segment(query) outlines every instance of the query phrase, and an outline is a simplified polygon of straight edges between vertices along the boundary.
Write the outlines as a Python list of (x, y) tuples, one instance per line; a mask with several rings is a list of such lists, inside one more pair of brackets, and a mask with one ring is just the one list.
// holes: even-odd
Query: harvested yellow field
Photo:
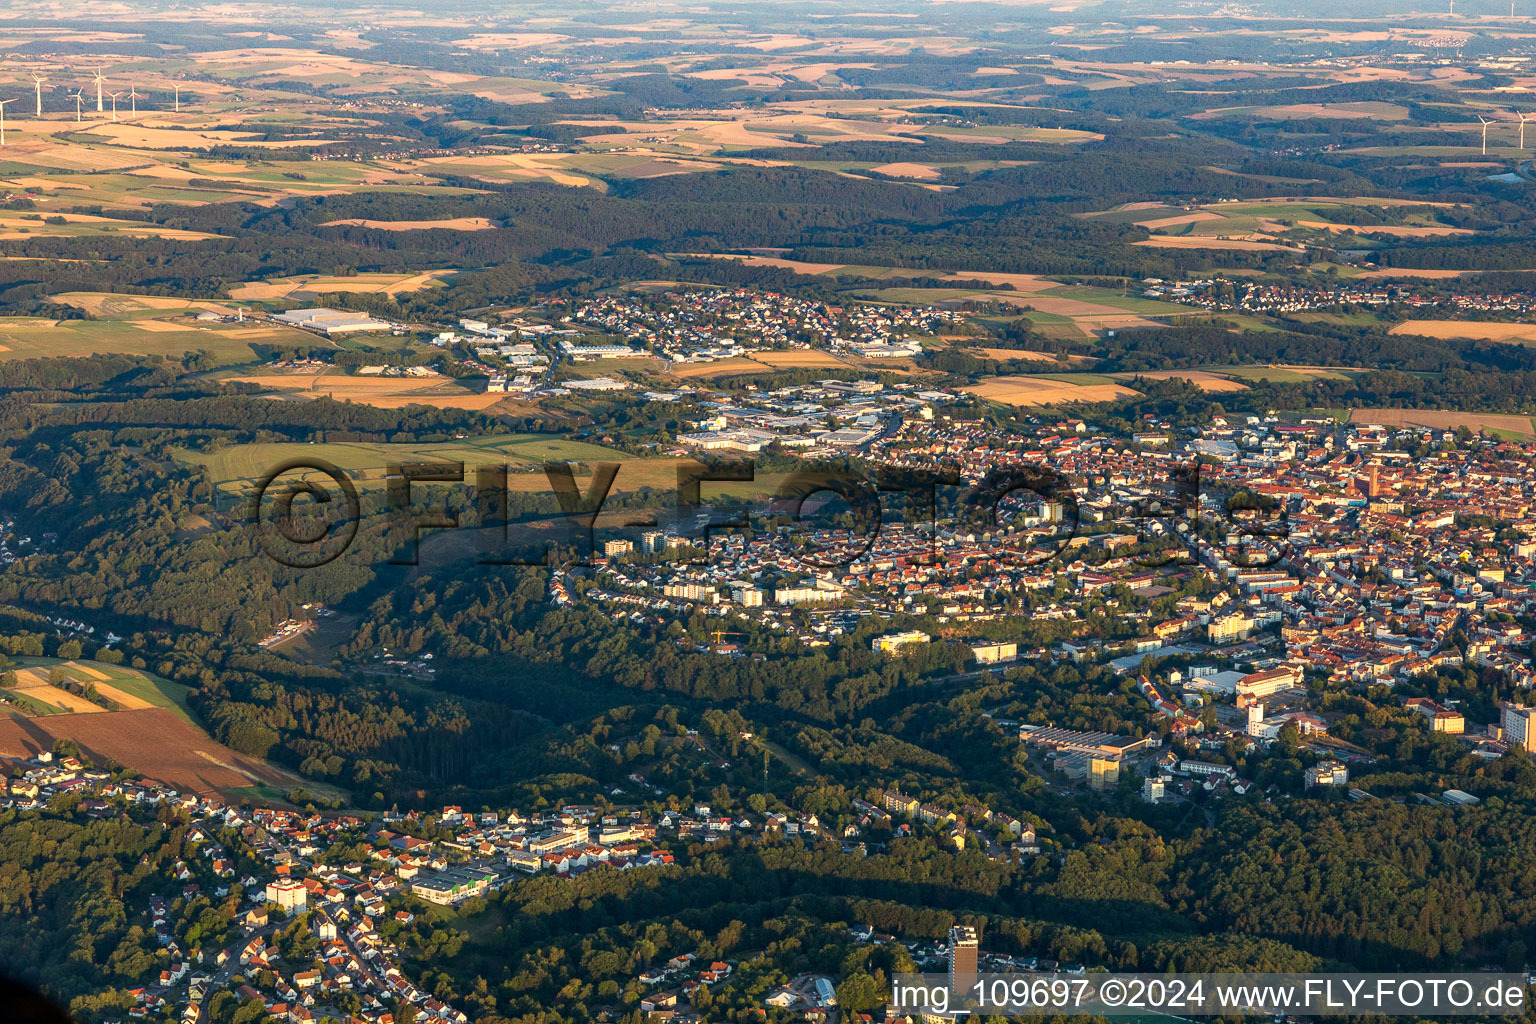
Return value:
[(479, 50), (497, 50), (547, 46), (565, 41), (570, 37), (554, 33), (525, 33), (481, 33), (454, 41), (454, 45)]
[(1475, 275), (1482, 272), (1475, 270), (1419, 269), (1401, 268), (1387, 268), (1361, 272), (1354, 276), (1359, 279), (1385, 279), (1396, 278), (1449, 279)]
[(231, 288), (229, 294), (232, 299), (254, 301), (310, 297), (331, 292), (370, 293), (394, 295), (436, 286), (444, 278), (452, 275), (453, 271), (433, 271), (416, 275), (388, 274), (361, 274), (345, 277), (302, 276), (271, 281), (249, 282)]
[(1156, 236), (1152, 238), (1132, 243), (1139, 246), (1186, 249), (1213, 249), (1239, 251), (1271, 251), (1294, 252), (1300, 251), (1297, 247), (1271, 242), (1249, 239), (1191, 236)]
[(1030, 294), (1023, 298), (1014, 298), (1007, 293), (996, 293), (993, 297), (1006, 301), (1027, 305), (1039, 312), (1080, 318), (1089, 317), (1108, 317), (1114, 319), (1120, 319), (1129, 316), (1135, 319), (1142, 319), (1121, 309), (1082, 299), (1041, 294)]
[(1475, 234), (1473, 230), (1440, 225), (1430, 226), (1367, 226), (1341, 225), (1309, 220), (1302, 220), (1297, 222), (1299, 226), (1338, 233), (1373, 234), (1384, 234), (1399, 237), (1432, 237)]
[(499, 226), (496, 222), (487, 218), (470, 217), (437, 220), (415, 221), (384, 221), (360, 219), (344, 219), (327, 222), (321, 225), (326, 227), (337, 226), (358, 226), (381, 230), (398, 231), (428, 230), (437, 229), (465, 231), (477, 231), (494, 229)]
[(1474, 431), (1488, 430), (1508, 433), (1527, 438), (1536, 436), (1531, 418), (1524, 416), (1470, 412), (1406, 409), (1357, 409), (1351, 411), (1350, 422), (1396, 426), (1418, 426), (1440, 430), (1454, 430), (1463, 426)]
[(34, 219), (28, 219), (26, 214), (6, 213), (0, 214), (0, 239), (11, 239), (27, 237), (66, 237), (93, 236), (108, 233), (130, 237), (150, 237), (180, 240), (207, 240), (220, 237), (214, 234), (186, 230), (165, 228), (157, 224), (136, 222), (86, 214), (50, 212), (46, 222), (40, 214), (30, 214)]
[(23, 669), (16, 672), (17, 682), (15, 691), (26, 697), (67, 711), (83, 713), (104, 712), (105, 708), (50, 684), (46, 676), (34, 669)]
[(106, 138), (113, 144), (155, 150), (206, 149), (217, 146), (252, 146), (268, 149), (318, 145), (331, 143), (337, 140), (311, 139), (280, 141), (263, 141), (258, 133), (212, 129), (205, 130), (153, 127), (149, 125), (120, 121), (101, 123), (90, 127), (89, 134)]
[[(1030, 293), (1062, 287), (1062, 283), (1035, 274), (985, 271), (957, 270), (953, 271), (900, 267), (871, 267), (866, 272), (900, 276), (930, 277), (959, 281), (978, 281), (997, 286), (1008, 287), (1017, 292)], [(751, 266), (773, 266), (806, 275), (830, 274), (842, 270), (857, 271), (866, 269), (848, 264), (807, 262), (757, 254), (721, 253), (684, 253), (679, 255), (694, 258), (732, 260)]]
[(934, 167), (917, 163), (903, 162), (885, 164), (869, 168), (871, 172), (894, 177), (928, 180), (937, 179), (941, 176), (940, 171)]
[(423, 163), (490, 181), (506, 183), (534, 179), (545, 179), (561, 185), (579, 187), (595, 184), (593, 179), (570, 171), (564, 162), (565, 158), (562, 154), (518, 154), (479, 155), (464, 157), (441, 157), (426, 159)]
[(1403, 334), (1442, 339), (1458, 338), (1508, 342), (1536, 342), (1536, 324), (1520, 323), (1452, 321), (1410, 320), (1393, 327), (1389, 334)]
[(1225, 219), (1218, 214), (1203, 210), (1171, 216), (1157, 217), (1135, 221), (1134, 223), (1149, 230), (1154, 230), (1185, 225), (1204, 221)]
[(94, 316), (107, 316), (144, 311), (177, 310), (189, 308), (188, 300), (176, 297), (87, 292), (66, 292), (50, 296), (51, 301), (74, 306)]
[(710, 362), (686, 363), (674, 363), (668, 366), (667, 372), (675, 377), (687, 379), (715, 376), (737, 373), (765, 373), (770, 371), (770, 367), (762, 363), (743, 357), (736, 357)]
[(187, 326), (179, 325), (160, 320), (149, 319), (147, 320), (136, 320), (130, 321), (136, 328), (152, 332), (167, 333), (179, 333), (188, 330)]
[(100, 696), (115, 703), (121, 710), (136, 710), (154, 707), (151, 703), (117, 688), (109, 683), (101, 681), (93, 681), (92, 684)]
[(799, 274), (814, 275), (828, 273), (845, 268), (846, 264), (804, 262), (781, 258), (757, 255), (690, 253), (683, 255), (695, 258), (706, 258), (731, 260), (750, 266), (768, 266), (791, 270)]
[(1193, 384), (1204, 392), (1219, 393), (1246, 390), (1247, 385), (1225, 376), (1207, 371), (1193, 370), (1160, 370), (1113, 374), (1117, 378), (1129, 380), (1138, 377), (1150, 380), (1183, 379)]
[(753, 360), (775, 368), (786, 367), (835, 367), (849, 365), (828, 352), (808, 350), (787, 350), (757, 353), (752, 356)]
[(1020, 407), (1080, 403), (1107, 402), (1140, 394), (1132, 389), (1118, 385), (1074, 385), (1044, 378), (1018, 377), (994, 377), (963, 389), (984, 399)]
[(308, 398), (327, 398), (388, 409), (397, 409), (412, 405), (475, 410), (488, 408), (502, 400), (504, 395), (470, 391), (452, 379), (438, 374), (408, 377), (352, 376), (326, 371), (311, 373), (269, 373), (240, 376), (232, 379), (270, 389), (279, 393), (296, 393)]
[(962, 271), (953, 272), (947, 276), (954, 280), (975, 280), (998, 286), (1006, 286), (1017, 292), (1032, 293), (1060, 287), (1062, 283), (1032, 274), (982, 271)]
[(106, 680), (110, 678), (107, 674), (77, 661), (67, 661), (64, 666), (77, 673), (88, 677), (93, 680)]
[(1055, 357), (1049, 353), (1029, 350), (993, 348), (966, 349), (988, 359), (1002, 362), (1011, 361), (1052, 361)]
[[(24, 138), (17, 142), (8, 140), (6, 157), (10, 160), (29, 165), (63, 171), (96, 172), (127, 169), (144, 163), (148, 158), (141, 154), (126, 150), (56, 141), (45, 137)], [(8, 119), (7, 129), (9, 134), (11, 123)]]
[(1323, 104), (1298, 104), (1264, 107), (1251, 111), (1253, 115), (1284, 120), (1312, 118), (1341, 119), (1406, 120), (1409, 115), (1408, 110), (1400, 105), (1382, 102), (1367, 101), (1355, 103)]

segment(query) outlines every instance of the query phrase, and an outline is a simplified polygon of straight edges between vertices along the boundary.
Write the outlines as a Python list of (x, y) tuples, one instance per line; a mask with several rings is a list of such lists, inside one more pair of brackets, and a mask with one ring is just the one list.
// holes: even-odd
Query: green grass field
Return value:
[(1300, 383), (1313, 380), (1350, 380), (1350, 374), (1334, 370), (1302, 368), (1298, 369), (1284, 366), (1210, 366), (1207, 370), (1240, 380), (1254, 382), (1264, 379), (1276, 384), (1289, 383)]
[(194, 326), (189, 324), (174, 330), (146, 330), (134, 321), (151, 319), (154, 315), (135, 316), (119, 320), (56, 321), (14, 317), (0, 317), (0, 359), (75, 357), (97, 354), (124, 354), (178, 357), (187, 352), (208, 351), (219, 365), (234, 365), (253, 362), (259, 358), (252, 346), (253, 342), (300, 344), (313, 341), (311, 336), (281, 328), (238, 328), (233, 325)]
[(1354, 326), (1369, 326), (1379, 324), (1382, 320), (1376, 313), (1362, 312), (1345, 314), (1333, 313), (1304, 313), (1289, 314), (1292, 319), (1308, 323), (1324, 323)]

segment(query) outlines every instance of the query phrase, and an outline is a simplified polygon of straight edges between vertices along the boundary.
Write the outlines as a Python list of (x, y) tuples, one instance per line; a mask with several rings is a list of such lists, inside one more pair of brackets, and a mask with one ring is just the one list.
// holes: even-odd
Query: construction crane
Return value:
[(722, 636), (742, 636), (746, 634), (734, 632), (716, 630), (707, 635), (713, 636), (716, 649), (720, 646)]

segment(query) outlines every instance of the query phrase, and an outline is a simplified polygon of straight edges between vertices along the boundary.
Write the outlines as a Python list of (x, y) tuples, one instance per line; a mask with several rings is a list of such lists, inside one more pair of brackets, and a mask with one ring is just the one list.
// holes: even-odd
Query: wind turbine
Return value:
[(1526, 115), (1518, 111), (1514, 111), (1520, 122), (1519, 137), (1519, 147), (1523, 152), (1525, 148), (1524, 136), (1527, 119)]
[(132, 111), (135, 118), (137, 113), (136, 104), (137, 96), (136, 89), (131, 84), (129, 94), (132, 105)]
[(4, 146), (4, 130), (5, 132), (4, 111), (5, 105), (15, 101), (15, 97), (7, 100), (0, 101), (0, 146)]
[(1487, 150), (1487, 131), (1488, 127), (1491, 122), (1480, 115), (1477, 115), (1482, 124), (1482, 155), (1486, 156)]
[(83, 88), (78, 88), (72, 98), (75, 100), (77, 107), (77, 123), (80, 123), (82, 119), (81, 115), (82, 103), (84, 99)]
[(179, 113), (179, 97), (180, 85), (172, 85), (175, 92), (175, 112)]
[(31, 75), (34, 81), (36, 89), (36, 116), (40, 119), (42, 116), (42, 107), (41, 86), (46, 80), (43, 76), (33, 71)]
[(112, 103), (112, 121), (115, 122), (118, 120), (116, 103), (118, 98), (123, 94), (119, 92), (115, 92), (113, 93), (109, 93), (108, 95)]
[(96, 69), (93, 73), (96, 86), (96, 91), (97, 113), (103, 112), (103, 75), (101, 69)]

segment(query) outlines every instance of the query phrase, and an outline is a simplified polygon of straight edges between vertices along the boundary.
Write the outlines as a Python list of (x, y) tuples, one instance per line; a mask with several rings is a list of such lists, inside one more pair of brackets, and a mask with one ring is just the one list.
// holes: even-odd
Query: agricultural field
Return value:
[(1275, 365), (1251, 365), (1211, 368), (1213, 372), (1242, 381), (1254, 383), (1264, 380), (1278, 384), (1303, 383), (1312, 380), (1346, 380), (1362, 371), (1352, 371), (1336, 368)]
[(1204, 392), (1213, 393), (1233, 392), (1245, 390), (1248, 385), (1225, 374), (1206, 370), (1177, 370), (1138, 371), (1133, 373), (1119, 373), (1110, 375), (1113, 379), (1128, 381), (1138, 377), (1150, 380), (1180, 379), (1190, 382)]
[(58, 740), (68, 739), (77, 744), (85, 755), (102, 764), (118, 763), (178, 789), (212, 797), (237, 797), (237, 790), (250, 785), (295, 786), (302, 780), (266, 763), (238, 753), (215, 741), (183, 715), (162, 706), (110, 712), (61, 714), (32, 718), (0, 717), (0, 755), (25, 758), (53, 748)]
[(363, 273), (347, 276), (308, 275), (245, 283), (229, 288), (229, 298), (239, 301), (264, 302), (305, 302), (331, 292), (344, 292), (393, 296), (440, 286), (442, 282), (453, 275), (453, 271), (432, 271), (418, 274), (392, 273)]
[[(12, 660), (10, 667), (16, 674), (17, 686), (5, 689), (0, 695), (9, 697), (20, 696), (23, 707), (43, 706), (37, 713), (51, 714), (72, 713), (105, 713), (110, 710), (167, 709), (190, 721), (190, 712), (186, 702), (187, 687), (143, 671), (103, 662), (22, 657)], [(108, 704), (97, 703), (64, 691), (50, 682), (55, 672), (76, 683), (91, 686)]]
[(22, 317), (0, 317), (0, 359), (21, 359), (45, 357), (74, 357), (101, 354), (120, 354), (177, 357), (189, 352), (208, 352), (218, 364), (235, 365), (254, 362), (260, 355), (252, 346), (261, 343), (312, 344), (312, 336), (274, 325), (200, 324), (168, 313), (109, 320), (71, 320), (59, 321)]
[[(542, 467), (549, 462), (575, 462), (583, 465), (576, 475), (578, 487), (585, 488), (590, 480), (589, 466), (599, 462), (620, 463), (613, 490), (620, 493), (651, 489), (667, 494), (675, 490), (679, 468), (693, 464), (693, 459), (663, 457), (640, 458), (614, 449), (553, 435), (493, 435), (433, 445), (374, 443), (328, 443), (321, 445), (277, 443), (246, 444), (204, 453), (183, 449), (176, 454), (185, 464), (204, 467), (217, 487), (228, 494), (244, 494), (280, 464), (293, 459), (321, 457), (347, 474), (362, 491), (385, 488), (389, 465), (412, 462), (442, 462), (463, 463), (467, 481), (479, 467), (508, 467), (508, 489), (526, 493), (550, 492), (550, 485)], [(768, 483), (707, 484), (710, 493), (752, 496), (760, 493)], [(326, 478), (317, 472), (296, 475), (323, 484)]]
[(1411, 335), (1441, 339), (1461, 338), (1524, 344), (1536, 344), (1536, 324), (1483, 321), (1408, 320), (1398, 324), (1390, 330), (1390, 334)]
[(137, 238), (154, 237), (182, 240), (206, 240), (220, 237), (214, 234), (165, 228), (155, 224), (75, 213), (26, 213), (0, 212), (0, 239), (109, 237), (115, 235)]
[(471, 390), (452, 378), (433, 372), (418, 376), (355, 375), (330, 368), (311, 372), (252, 372), (230, 377), (231, 381), (259, 386), (274, 397), (294, 399), (328, 398), (388, 409), (400, 409), (414, 404), (447, 409), (486, 409), (503, 400), (505, 395)]
[[(1134, 243), (1145, 247), (1187, 250), (1211, 249), (1238, 252), (1272, 252), (1295, 251), (1302, 242), (1329, 244), (1330, 237), (1350, 236), (1339, 240), (1369, 245), (1371, 236), (1406, 239), (1470, 236), (1475, 231), (1441, 223), (1434, 212), (1450, 208), (1447, 203), (1413, 203), (1397, 198), (1360, 197), (1333, 199), (1275, 197), (1268, 199), (1177, 207), (1153, 202), (1128, 204), (1111, 210), (1085, 215), (1093, 219), (1142, 227), (1153, 233), (1151, 238)], [(1387, 209), (1414, 206), (1402, 216), (1402, 223), (1352, 223), (1358, 216), (1342, 212), (1351, 208), (1375, 207)]]
[(1353, 409), (1349, 416), (1349, 422), (1379, 424), (1389, 426), (1421, 426), (1435, 429), (1452, 430), (1465, 427), (1475, 432), (1486, 432), (1496, 437), (1520, 440), (1536, 439), (1536, 425), (1529, 416), (1506, 415), (1471, 412), (1406, 409)]
[(398, 463), (431, 461), (463, 462), (468, 475), (481, 466), (508, 466), (518, 472), (535, 469), (546, 462), (626, 461), (634, 457), (617, 450), (549, 435), (507, 434), (429, 445), (330, 442), (322, 445), (287, 443), (259, 443), (228, 447), (205, 453), (182, 449), (177, 455), (187, 463), (204, 467), (219, 487), (238, 490), (264, 477), (273, 467), (291, 459), (319, 456), (352, 476), (363, 487), (384, 487), (387, 466)]
[(1111, 401), (1137, 395), (1137, 391), (1116, 383), (1072, 383), (1072, 375), (1054, 375), (1050, 377), (1011, 376), (987, 378), (977, 384), (966, 386), (964, 390), (984, 399), (1018, 407), (1058, 405)]

